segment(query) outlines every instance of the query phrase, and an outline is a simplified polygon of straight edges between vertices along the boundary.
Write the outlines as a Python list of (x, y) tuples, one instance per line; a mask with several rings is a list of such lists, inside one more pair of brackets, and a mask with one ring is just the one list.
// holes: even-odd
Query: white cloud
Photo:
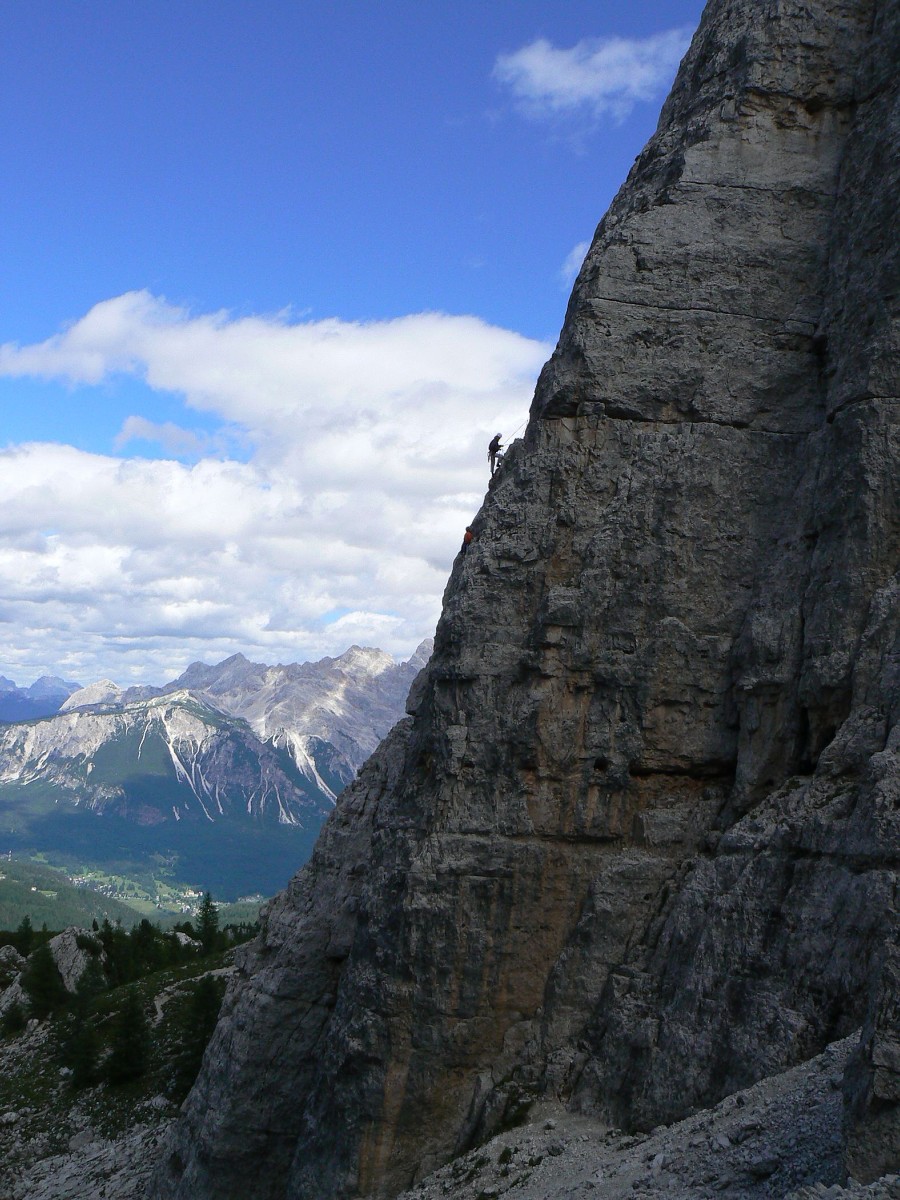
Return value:
[(670, 85), (678, 65), (690, 42), (692, 29), (683, 27), (659, 33), (644, 39), (607, 38), (582, 40), (570, 48), (558, 48), (545, 39), (538, 39), (514, 52), (498, 56), (494, 69), (495, 80), (509, 88), (526, 115), (537, 118), (559, 115), (586, 114), (593, 119), (609, 113), (617, 120), (623, 120), (637, 103), (656, 100)]
[[(37, 345), (0, 347), (0, 375), (56, 379), (70, 386), (114, 385), (117, 373), (139, 376), (155, 389), (177, 393), (243, 439), (248, 461), (206, 456), (192, 465), (164, 459), (115, 458), (48, 442), (13, 446), (0, 455), (0, 671), (24, 683), (48, 671), (86, 682), (105, 675), (124, 683), (167, 679), (193, 659), (215, 660), (238, 650), (263, 661), (289, 661), (342, 652), (354, 640), (404, 655), (433, 631), (448, 570), (486, 485), (486, 443), (498, 428), (509, 434), (525, 419), (536, 375), (550, 348), (471, 317), (421, 314), (375, 323), (293, 322), (285, 315), (233, 319), (222, 313), (195, 316), (143, 291), (106, 300), (60, 333)], [(120, 447), (137, 437), (157, 441), (174, 454), (192, 454), (226, 442), (213, 431), (209, 443), (177, 424), (154, 422), (151, 416), (129, 416), (118, 437)]]
[(591, 244), (589, 241), (581, 241), (574, 246), (567, 256), (560, 270), (560, 279), (564, 287), (570, 288), (574, 282), (580, 270)]
[(170, 422), (156, 423), (140, 416), (129, 416), (114, 441), (115, 449), (121, 449), (133, 441), (142, 440), (158, 444), (168, 453), (176, 457), (189, 456), (196, 456), (208, 447), (206, 440), (201, 438), (195, 433)]

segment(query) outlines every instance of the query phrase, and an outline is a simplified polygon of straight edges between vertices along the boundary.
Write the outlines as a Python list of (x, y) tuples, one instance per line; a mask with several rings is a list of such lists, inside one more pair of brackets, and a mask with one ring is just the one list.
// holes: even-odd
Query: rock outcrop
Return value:
[(49, 940), (50, 950), (64, 987), (71, 994), (75, 993), (79, 982), (86, 970), (94, 963), (101, 965), (106, 961), (106, 954), (101, 942), (88, 931), (74, 927), (69, 927)]
[(629, 1129), (673, 1121), (812, 1056), (870, 1019), (868, 1060), (857, 1063), (847, 1147), (884, 1171), (890, 1128), (866, 1141), (886, 1038), (871, 987), (895, 928), (900, 838), (900, 494), (900, 359), (899, 0), (711, 0), (654, 135), (600, 226), (571, 298), (560, 343), (540, 379), (526, 437), (507, 454), (474, 525), (475, 541), (453, 567), (431, 662), (411, 691), (409, 720), (398, 725), (340, 801), (308, 866), (271, 905), (260, 938), (244, 955), (202, 1070), (156, 1180), (156, 1196), (204, 1200), (393, 1196), (550, 1094)]
[(23, 1009), (27, 1006), (28, 998), (20, 982), (20, 977), (26, 965), (26, 959), (11, 945), (0, 946), (0, 1018), (15, 1004), (21, 1005)]
[(20, 971), (24, 965), (25, 959), (17, 950), (14, 946), (7, 944), (0, 947), (0, 970), (5, 972), (9, 971), (16, 972)]
[[(100, 942), (89, 931), (71, 926), (49, 939), (49, 949), (61, 983), (66, 992), (74, 996), (81, 977), (93, 961), (101, 965), (106, 961), (106, 955)], [(27, 1011), (30, 1004), (30, 998), (21, 981), (28, 962), (11, 946), (0, 947), (0, 1016), (15, 1004)]]

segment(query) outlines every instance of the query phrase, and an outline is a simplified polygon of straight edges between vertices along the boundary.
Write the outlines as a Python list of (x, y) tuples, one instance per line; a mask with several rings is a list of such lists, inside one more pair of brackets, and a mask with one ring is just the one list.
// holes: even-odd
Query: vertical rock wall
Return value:
[(711, 0), (653, 137), (600, 227), (572, 295), (559, 345), (540, 378), (527, 437), (510, 450), (475, 523), (476, 541), (452, 571), (432, 660), (410, 695), (411, 718), (393, 732), (341, 800), (309, 865), (273, 903), (259, 941), (249, 950), (157, 1181), (157, 1196), (216, 1200), (391, 1196), (549, 1088), (628, 1123), (656, 1123), (813, 1051), (863, 1018), (868, 970), (891, 923), (898, 851), (897, 798), (898, 335), (897, 120), (898, 0)]
[[(841, 157), (831, 216), (820, 232), (825, 280), (811, 346), (820, 359), (812, 427), (799, 445), (794, 491), (782, 510), (783, 523), (762, 562), (731, 659), (740, 732), (735, 789), (718, 824), (724, 828), (714, 854), (687, 864), (685, 879), (631, 959), (611, 976), (582, 1042), (583, 1071), (576, 1088), (580, 1102), (642, 1125), (670, 1118), (810, 1053), (861, 1024), (869, 982), (893, 926), (900, 829), (894, 810), (900, 800), (896, 753), (900, 674), (897, 571), (900, 560), (898, 285), (900, 281), (900, 227), (895, 200), (900, 184), (900, 103), (890, 64), (900, 60), (900, 11), (896, 4), (833, 6), (866, 18), (856, 69), (855, 102), (840, 101), (853, 120)], [(820, 96), (813, 119), (827, 121), (828, 103)]]

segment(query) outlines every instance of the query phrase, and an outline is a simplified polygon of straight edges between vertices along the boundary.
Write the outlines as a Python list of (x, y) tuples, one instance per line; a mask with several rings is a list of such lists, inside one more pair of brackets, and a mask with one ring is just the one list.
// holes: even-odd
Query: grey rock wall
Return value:
[[(107, 958), (101, 943), (89, 931), (72, 926), (65, 929), (49, 941), (50, 950), (64, 987), (67, 992), (74, 994), (81, 977), (94, 959), (101, 966)], [(93, 944), (93, 952), (78, 945), (79, 939), (86, 943), (89, 939)]]
[(573, 293), (558, 347), (541, 376), (526, 437), (509, 451), (474, 524), (476, 541), (453, 566), (431, 663), (411, 693), (411, 720), (397, 728), (342, 799), (309, 865), (276, 902), (227, 999), (225, 1013), (157, 1178), (156, 1195), (204, 1200), (392, 1196), (519, 1115), (532, 1097), (552, 1095), (632, 1128), (674, 1119), (814, 1054), (861, 1023), (884, 941), (894, 926), (898, 831), (898, 365), (898, 0), (711, 0), (653, 137), (599, 228)]
[(895, 1168), (900, 1159), (900, 949), (894, 936), (886, 940), (879, 970), (874, 975), (871, 999), (858, 1049), (845, 1074), (845, 1160), (850, 1176), (869, 1183)]

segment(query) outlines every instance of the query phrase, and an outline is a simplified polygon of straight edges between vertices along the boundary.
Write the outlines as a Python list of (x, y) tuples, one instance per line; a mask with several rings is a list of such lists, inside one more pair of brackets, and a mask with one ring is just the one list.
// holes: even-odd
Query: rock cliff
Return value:
[(711, 0), (651, 140), (601, 224), (575, 286), (558, 346), (539, 381), (526, 437), (508, 453), (450, 578), (432, 660), (411, 690), (409, 719), (397, 726), (340, 801), (308, 866), (271, 905), (259, 940), (245, 954), (200, 1076), (156, 1179), (156, 1196), (207, 1200), (394, 1196), (460, 1151), (520, 1117), (532, 1098), (549, 1095), (636, 1130), (674, 1120), (813, 1055), (866, 1022), (867, 1033), (847, 1080), (848, 1159), (883, 1173), (894, 1150), (895, 902), (900, 851), (900, 604), (900, 424), (900, 105), (900, 0)]

